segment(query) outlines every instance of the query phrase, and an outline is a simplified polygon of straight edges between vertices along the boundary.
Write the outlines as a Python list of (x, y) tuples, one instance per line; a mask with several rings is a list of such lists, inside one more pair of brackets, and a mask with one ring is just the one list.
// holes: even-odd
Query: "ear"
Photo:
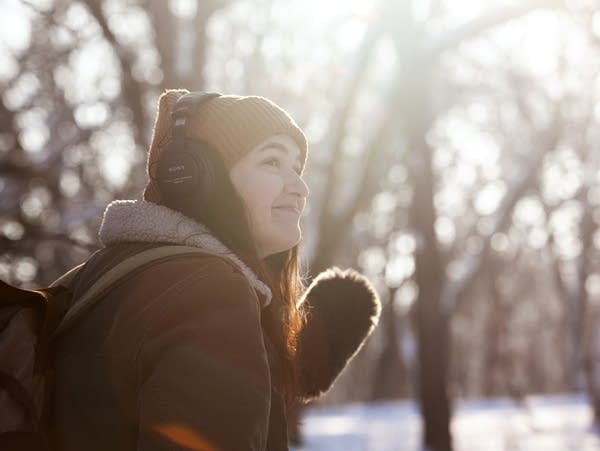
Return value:
[(306, 291), (300, 303), (300, 308), (305, 309), (307, 317), (306, 322), (298, 337), (298, 344), (295, 362), (297, 374), (301, 389), (300, 398), (307, 399), (318, 397), (329, 389), (349, 361), (360, 349), (377, 324), (381, 310), (380, 301), (374, 289), (366, 278), (354, 270), (343, 271), (338, 268), (331, 268), (316, 277)]

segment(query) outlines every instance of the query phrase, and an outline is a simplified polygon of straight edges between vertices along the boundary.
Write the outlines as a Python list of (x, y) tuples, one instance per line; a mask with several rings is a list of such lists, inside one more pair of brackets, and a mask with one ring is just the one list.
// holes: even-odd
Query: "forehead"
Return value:
[(291, 137), (287, 135), (280, 134), (278, 135), (274, 135), (264, 141), (255, 148), (252, 152), (260, 152), (270, 148), (274, 148), (286, 153), (293, 159), (299, 161), (301, 157), (301, 151), (298, 145)]

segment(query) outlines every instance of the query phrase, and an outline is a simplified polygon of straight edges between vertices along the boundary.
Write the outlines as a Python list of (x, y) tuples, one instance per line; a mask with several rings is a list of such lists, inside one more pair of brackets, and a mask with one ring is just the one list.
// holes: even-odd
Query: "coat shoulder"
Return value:
[[(209, 272), (240, 272), (236, 266), (225, 258), (212, 254), (199, 251), (197, 253), (171, 256), (167, 256), (158, 260), (149, 262), (135, 269), (125, 277), (125, 281), (143, 273), (162, 273), (161, 280), (167, 280), (174, 275), (183, 275), (201, 268)], [(101, 249), (91, 256), (83, 269), (75, 281), (74, 288), (76, 294), (92, 284), (109, 270), (130, 257), (150, 249), (160, 247), (160, 244), (152, 243), (138, 243), (132, 242), (118, 244)]]

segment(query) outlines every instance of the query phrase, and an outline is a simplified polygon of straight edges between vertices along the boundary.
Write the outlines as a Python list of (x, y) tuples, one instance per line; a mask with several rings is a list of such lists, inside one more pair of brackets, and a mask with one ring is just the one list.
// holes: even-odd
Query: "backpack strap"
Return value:
[(53, 282), (51, 283), (50, 287), (55, 287), (61, 285), (65, 287), (69, 287), (73, 281), (76, 276), (80, 271), (86, 264), (88, 262), (84, 262), (69, 270)]
[[(214, 253), (195, 247), (176, 245), (153, 248), (139, 253), (126, 259), (105, 273), (92, 285), (85, 291), (74, 305), (67, 311), (62, 320), (56, 329), (52, 334), (52, 338), (55, 338), (75, 323), (79, 318), (99, 301), (107, 292), (133, 272), (143, 266), (160, 261), (168, 260), (177, 256), (204, 254), (217, 256), (226, 260), (228, 263), (233, 264), (230, 260), (219, 254)], [(81, 268), (83, 264), (74, 268), (59, 279), (54, 284), (66, 281), (68, 283)]]

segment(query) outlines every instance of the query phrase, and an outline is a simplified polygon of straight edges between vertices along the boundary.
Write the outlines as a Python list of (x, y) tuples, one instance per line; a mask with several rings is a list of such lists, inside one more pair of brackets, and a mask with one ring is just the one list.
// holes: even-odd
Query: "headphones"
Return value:
[(199, 111), (202, 105), (214, 98), (221, 96), (218, 92), (191, 92), (185, 94), (178, 99), (174, 106), (171, 116), (173, 122), (172, 131), (172, 140), (159, 159), (156, 164), (155, 179), (166, 205), (184, 212), (195, 206), (206, 205), (210, 200), (217, 184), (218, 172), (224, 171), (224, 164), (217, 151), (207, 142), (185, 137), (188, 119)]

